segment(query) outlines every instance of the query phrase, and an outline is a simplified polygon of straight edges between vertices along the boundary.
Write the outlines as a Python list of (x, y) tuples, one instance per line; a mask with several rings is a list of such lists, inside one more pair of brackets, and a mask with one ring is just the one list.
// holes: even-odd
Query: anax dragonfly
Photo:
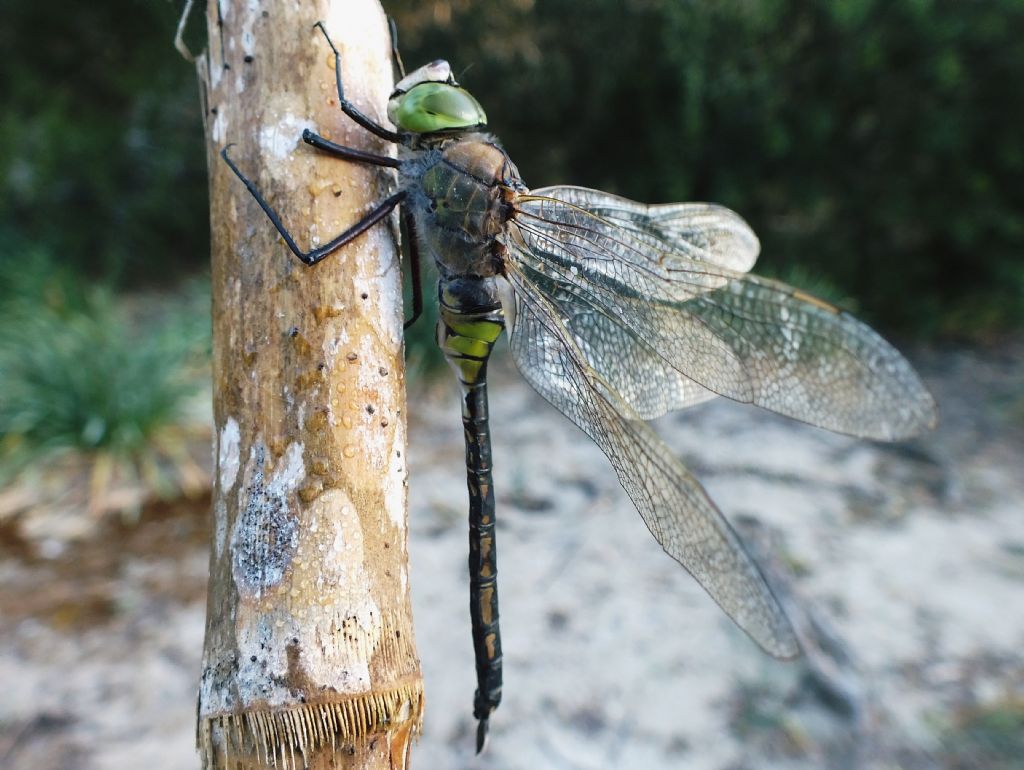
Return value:
[(372, 134), (399, 145), (397, 159), (338, 145), (307, 129), (301, 139), (315, 148), (340, 159), (397, 169), (399, 189), (326, 245), (302, 251), (269, 203), (223, 150), (222, 156), (272, 222), (296, 258), (312, 266), (400, 208), (408, 234), (414, 289), (412, 321), (421, 313), (418, 260), (431, 258), (439, 270), (437, 340), (461, 383), (469, 494), (470, 604), (477, 679), (473, 714), (478, 720), (477, 751), (485, 744), (489, 718), (501, 700), (502, 658), (498, 619), (495, 511), (487, 401), (487, 363), (498, 337), (507, 330), (512, 357), (529, 385), (598, 444), (654, 537), (698, 582), (734, 622), (768, 653), (785, 659), (800, 651), (791, 625), (755, 562), (703, 488), (645, 422), (720, 395), (851, 436), (893, 441), (913, 436), (935, 423), (935, 404), (909, 363), (873, 330), (843, 311), (788, 285), (749, 274), (759, 252), (758, 238), (741, 217), (725, 207), (703, 203), (641, 204), (607, 193), (570, 185), (529, 190), (498, 140), (485, 132), (486, 114), (477, 100), (457, 83), (447, 62), (438, 60), (401, 77), (386, 109), (394, 130), (379, 124), (345, 97), (338, 51), (319, 25), (334, 53), (338, 99), (343, 113)]

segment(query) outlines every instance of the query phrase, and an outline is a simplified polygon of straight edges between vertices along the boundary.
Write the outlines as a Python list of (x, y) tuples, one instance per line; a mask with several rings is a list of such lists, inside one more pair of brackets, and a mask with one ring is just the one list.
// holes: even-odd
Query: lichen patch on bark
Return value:
[(405, 506), (405, 501), (407, 493), (408, 475), (406, 463), (406, 455), (407, 439), (404, 419), (398, 419), (392, 435), (388, 455), (389, 459), (386, 479), (384, 508), (390, 515), (392, 524), (398, 532), (404, 534), (406, 525)]
[(259, 133), (259, 144), (262, 151), (270, 157), (280, 160), (288, 157), (301, 146), (301, 136), (304, 129), (316, 130), (314, 124), (307, 118), (295, 114), (290, 110), (299, 106), (299, 104), (274, 105), (269, 108), (281, 114), (278, 119), (261, 127)]
[(298, 522), (291, 498), (297, 485), (305, 476), (301, 443), (291, 443), (282, 459), (281, 467), (275, 470), (267, 481), (265, 472), (266, 448), (258, 441), (251, 449), (246, 475), (250, 482), (240, 490), (239, 513), (231, 534), (232, 574), (240, 596), (259, 599), (268, 591), (279, 585), (292, 559), (298, 540)]
[(226, 494), (233, 486), (237, 477), (240, 464), (239, 452), (240, 436), (240, 430), (238, 422), (230, 416), (218, 434), (218, 440), (216, 456), (218, 460), (218, 475), (221, 494)]
[[(322, 688), (330, 688), (339, 692), (356, 692), (370, 688), (370, 659), (379, 642), (383, 626), (381, 610), (373, 597), (371, 580), (367, 568), (363, 530), (356, 508), (342, 489), (330, 489), (322, 493), (307, 509), (305, 514), (306, 530), (293, 564), (290, 585), (294, 600), (317, 603), (318, 626), (300, 626), (294, 630), (303, 671)], [(292, 604), (291, 613), (300, 617), (305, 609)], [(333, 638), (340, 638), (345, 644), (334, 645)], [(325, 638), (332, 639), (332, 644), (325, 644)]]

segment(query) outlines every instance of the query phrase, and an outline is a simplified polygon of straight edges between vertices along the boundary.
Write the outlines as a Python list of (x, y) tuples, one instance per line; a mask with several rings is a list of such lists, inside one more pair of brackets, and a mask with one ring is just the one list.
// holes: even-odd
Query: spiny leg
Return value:
[(331, 40), (324, 26), (322, 21), (318, 21), (314, 26), (319, 28), (335, 56), (335, 68), (337, 92), (339, 100), (339, 106), (346, 115), (365, 129), (381, 138), (394, 143), (404, 144), (402, 136), (397, 133), (389, 130), (378, 124), (363, 113), (345, 97), (342, 81), (340, 53)]
[(341, 158), (352, 161), (393, 168), (401, 167), (401, 161), (395, 158), (378, 155), (336, 144), (315, 133), (308, 129), (304, 129), (302, 138), (307, 144)]
[(401, 214), (402, 220), (406, 231), (405, 236), (408, 248), (412, 294), (412, 316), (404, 324), (403, 329), (409, 329), (421, 315), (423, 308), (423, 301), (419, 245), (415, 228), (414, 217), (408, 212), (408, 207), (403, 207)]
[(229, 144), (221, 152), (222, 157), (232, 171), (242, 182), (278, 231), (293, 254), (308, 267), (314, 265), (333, 252), (350, 242), (387, 216), (403, 199), (405, 194), (401, 191), (382, 201), (355, 224), (325, 245), (305, 252), (300, 249), (281, 221), (278, 215), (260, 193), (254, 184), (241, 172), (228, 155)]
[[(343, 159), (394, 168), (400, 167), (403, 162), (391, 157), (377, 155), (336, 144), (305, 128), (301, 138), (309, 145)], [(406, 228), (410, 262), (413, 310), (411, 318), (405, 322), (403, 328), (407, 329), (421, 316), (423, 303), (418, 245), (412, 216), (402, 209), (402, 221)]]

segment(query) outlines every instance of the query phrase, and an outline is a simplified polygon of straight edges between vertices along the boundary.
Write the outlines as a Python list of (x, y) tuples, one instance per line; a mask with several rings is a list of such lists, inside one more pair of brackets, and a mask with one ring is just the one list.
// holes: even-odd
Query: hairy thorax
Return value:
[(526, 190), (516, 168), (502, 149), (486, 134), (471, 134), (447, 140), (421, 150), (415, 150), (402, 166), (401, 175), (422, 256), (433, 258), (442, 277), (466, 276), (489, 277), (502, 272), (501, 248), (496, 239), (512, 214), (511, 203), (516, 193)]

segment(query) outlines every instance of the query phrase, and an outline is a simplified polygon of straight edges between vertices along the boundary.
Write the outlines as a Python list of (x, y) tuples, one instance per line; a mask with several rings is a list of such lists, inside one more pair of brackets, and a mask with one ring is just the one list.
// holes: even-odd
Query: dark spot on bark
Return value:
[(291, 327), (288, 333), (291, 338), (295, 338), (299, 334), (299, 330), (298, 327), (294, 326), (292, 327)]
[(298, 639), (294, 638), (286, 647), (287, 665), (287, 675), (282, 685), (296, 691), (308, 692), (315, 689), (316, 685), (308, 676), (301, 664), (300, 657), (300, 648)]
[(368, 298), (368, 293), (364, 292), (361, 294), (361, 298), (365, 300), (366, 299)]
[(356, 361), (358, 357), (356, 353), (354, 352), (350, 352), (346, 357), (348, 361), (352, 362)]
[(265, 447), (260, 445), (255, 449), (253, 477), (247, 486), (248, 500), (235, 525), (231, 536), (232, 574), (238, 588), (261, 596), (264, 590), (279, 583), (292, 559), (298, 538), (298, 521), (288, 508), (287, 502), (281, 490), (267, 487), (264, 476)]
[(371, 405), (367, 405), (366, 407), (366, 411), (370, 414), (372, 415), (375, 411), (374, 407)]

